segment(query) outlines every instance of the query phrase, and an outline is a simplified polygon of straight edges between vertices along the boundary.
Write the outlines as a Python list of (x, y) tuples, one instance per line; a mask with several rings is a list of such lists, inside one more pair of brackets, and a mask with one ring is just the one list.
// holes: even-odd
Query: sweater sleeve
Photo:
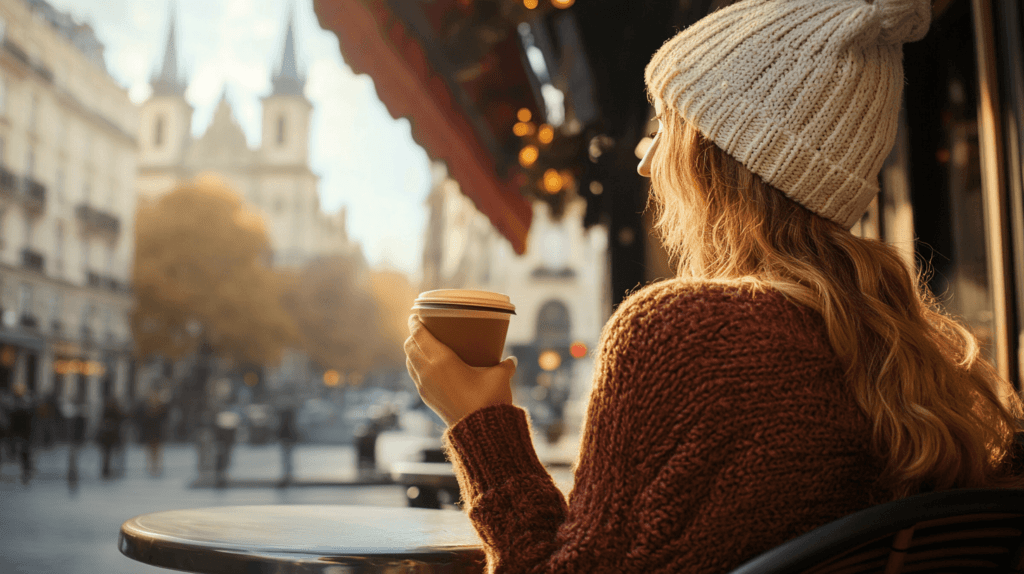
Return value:
[[(687, 345), (691, 329), (714, 333), (716, 318), (685, 314), (665, 316), (662, 306), (673, 303), (648, 293), (625, 302), (605, 327), (595, 367), (595, 376), (573, 488), (568, 504), (540, 462), (532, 445), (527, 417), (523, 410), (509, 405), (490, 407), (471, 414), (449, 429), (444, 438), (462, 489), (463, 501), (483, 543), (490, 572), (612, 572), (644, 563), (663, 541), (645, 534), (652, 528), (674, 530), (699, 508), (694, 501), (708, 493), (701, 476), (713, 475), (721, 441), (728, 441), (730, 436), (703, 422), (703, 404), (711, 394), (700, 386), (705, 374), (699, 360), (684, 360), (688, 355), (700, 356), (706, 340)], [(658, 467), (669, 457), (676, 457), (673, 476), (666, 476)], [(666, 392), (667, 381), (677, 392)]]
[(594, 369), (594, 379), (571, 493), (565, 501), (533, 451), (526, 413), (512, 405), (494, 406), (471, 414), (451, 427), (444, 438), (462, 489), (464, 504), (483, 543), (491, 573), (685, 572), (689, 574), (723, 572), (796, 535), (869, 505), (877, 470), (867, 456), (869, 427), (844, 388), (842, 374), (819, 325), (779, 296), (759, 295), (737, 290), (698, 289), (668, 281), (645, 289), (626, 300), (605, 326)]

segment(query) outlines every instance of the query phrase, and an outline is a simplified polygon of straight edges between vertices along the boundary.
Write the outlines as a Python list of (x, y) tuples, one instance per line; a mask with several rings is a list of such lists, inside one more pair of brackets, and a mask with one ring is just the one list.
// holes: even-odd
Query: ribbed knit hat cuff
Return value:
[[(706, 137), (758, 176), (793, 200), (820, 216), (835, 222), (848, 229), (858, 222), (879, 189), (877, 182), (871, 182), (849, 171), (803, 141), (800, 137), (784, 127), (784, 123), (768, 116), (763, 105), (748, 101), (742, 93), (716, 93), (713, 98), (695, 98), (688, 101), (682, 110), (677, 105), (677, 97), (663, 97), (664, 105), (676, 111)], [(718, 118), (703, 113), (720, 101), (731, 102), (727, 112), (722, 114), (722, 107), (717, 106)], [(744, 140), (754, 134), (757, 141)]]

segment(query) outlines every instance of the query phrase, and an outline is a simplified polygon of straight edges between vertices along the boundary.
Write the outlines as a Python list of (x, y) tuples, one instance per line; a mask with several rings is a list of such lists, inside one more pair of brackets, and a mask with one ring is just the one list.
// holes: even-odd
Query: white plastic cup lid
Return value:
[(495, 292), (478, 290), (456, 289), (441, 289), (421, 293), (414, 302), (414, 309), (438, 305), (455, 306), (462, 308), (489, 310), (499, 310), (515, 315), (515, 307), (511, 302), (509, 296)]

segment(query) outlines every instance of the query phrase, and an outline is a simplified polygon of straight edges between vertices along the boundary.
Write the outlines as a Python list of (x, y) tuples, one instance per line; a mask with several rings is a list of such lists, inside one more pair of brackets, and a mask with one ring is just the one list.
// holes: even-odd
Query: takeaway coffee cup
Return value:
[(515, 308), (507, 295), (488, 291), (453, 289), (422, 292), (413, 304), (412, 312), (420, 317), (428, 331), (452, 349), (469, 366), (486, 367), (497, 365), (500, 361), (511, 316), (515, 314)]

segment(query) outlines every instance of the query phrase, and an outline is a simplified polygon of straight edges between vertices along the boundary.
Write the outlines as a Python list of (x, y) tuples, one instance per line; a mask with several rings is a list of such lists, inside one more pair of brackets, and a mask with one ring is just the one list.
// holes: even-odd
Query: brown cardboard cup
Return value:
[(439, 340), (447, 345), (469, 366), (487, 367), (496, 365), (500, 362), (511, 315), (515, 315), (515, 309), (507, 295), (487, 291), (450, 289), (423, 292), (416, 300), (412, 309), (413, 313), (418, 315), (428, 330)]

